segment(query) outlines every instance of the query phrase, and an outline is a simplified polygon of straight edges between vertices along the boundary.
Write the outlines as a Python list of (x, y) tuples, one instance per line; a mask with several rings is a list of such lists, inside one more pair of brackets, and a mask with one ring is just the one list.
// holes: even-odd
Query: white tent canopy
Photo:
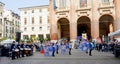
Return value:
[(109, 37), (114, 36), (120, 36), (120, 29), (119, 29), (116, 31), (108, 34)]
[(6, 39), (8, 40), (1, 41), (0, 44), (2, 45), (11, 43), (14, 43), (12, 42), (16, 40)]

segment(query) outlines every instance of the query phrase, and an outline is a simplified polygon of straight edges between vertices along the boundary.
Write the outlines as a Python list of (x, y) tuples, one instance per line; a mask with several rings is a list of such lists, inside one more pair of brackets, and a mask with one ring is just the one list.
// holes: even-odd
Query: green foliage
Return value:
[(3, 37), (5, 38), (1, 38), (0, 41), (6, 40), (8, 38)]
[(38, 37), (38, 41), (40, 41), (42, 43), (45, 39), (42, 37)]

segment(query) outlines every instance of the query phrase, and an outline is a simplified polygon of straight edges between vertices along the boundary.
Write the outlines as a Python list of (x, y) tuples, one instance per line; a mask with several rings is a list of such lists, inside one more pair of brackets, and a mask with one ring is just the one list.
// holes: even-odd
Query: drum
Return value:
[(15, 49), (15, 56), (17, 56), (18, 57), (20, 53), (19, 54), (19, 49)]

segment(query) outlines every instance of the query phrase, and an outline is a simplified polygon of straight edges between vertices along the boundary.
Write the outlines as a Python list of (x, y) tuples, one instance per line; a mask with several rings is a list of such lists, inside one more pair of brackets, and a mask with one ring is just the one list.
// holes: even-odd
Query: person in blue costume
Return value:
[(52, 55), (54, 58), (55, 54), (55, 50), (54, 43), (52, 43)]
[(89, 52), (89, 56), (93, 56), (92, 55), (93, 45), (92, 47), (93, 44), (90, 40), (88, 46)]
[(55, 45), (56, 53), (57, 54), (58, 54), (59, 46), (57, 41)]
[(72, 46), (72, 42), (69, 42), (69, 55), (71, 55)]

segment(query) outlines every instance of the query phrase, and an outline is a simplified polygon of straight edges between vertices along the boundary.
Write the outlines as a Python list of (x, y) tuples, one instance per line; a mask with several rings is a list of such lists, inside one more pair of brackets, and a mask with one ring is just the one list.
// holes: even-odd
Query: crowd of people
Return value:
[(48, 55), (53, 56), (55, 56), (55, 51), (57, 55), (59, 50), (61, 54), (66, 54), (67, 52), (70, 56), (72, 53), (71, 54), (72, 48), (79, 49), (79, 50), (84, 52), (88, 54), (90, 56), (92, 56), (92, 50), (97, 50), (99, 52), (113, 52), (114, 54), (114, 48), (116, 44), (117, 46), (118, 42), (115, 38), (112, 42), (110, 40), (108, 43), (104, 42), (101, 43), (96, 41), (96, 42), (91, 40), (83, 39), (80, 40), (75, 42), (74, 41), (74, 46), (72, 42), (68, 41), (67, 42), (63, 41), (62, 41), (58, 43), (59, 42), (54, 43), (48, 42), (50, 43), (45, 44), (47, 43), (41, 44), (40, 49), (41, 53), (44, 53), (45, 56), (50, 56)]
[(108, 43), (98, 43), (94, 41), (85, 39), (81, 39), (81, 40), (74, 42), (74, 45), (72, 41), (68, 41), (66, 40), (54, 42), (46, 41), (42, 43), (38, 42), (32, 43), (23, 43), (25, 42), (16, 43), (14, 40), (11, 46), (10, 45), (9, 56), (10, 57), (13, 59), (19, 58), (27, 56), (32, 56), (33, 54), (34, 49), (35, 47), (37, 52), (38, 51), (45, 56), (50, 56), (55, 57), (56, 54), (67, 54), (71, 55), (72, 54), (71, 50), (72, 52), (72, 48), (74, 48), (84, 52), (90, 56), (92, 56), (92, 50), (98, 50), (98, 52), (103, 51), (101, 52), (106, 52), (110, 51), (114, 52), (114, 46), (119, 42), (116, 40), (111, 41)]
[(100, 53), (100, 50), (102, 52), (106, 52), (110, 51), (114, 53), (115, 44), (116, 45), (120, 44), (119, 43), (117, 39), (113, 39), (111, 40), (107, 43), (104, 42), (100, 43), (96, 43), (96, 51), (97, 49)]

